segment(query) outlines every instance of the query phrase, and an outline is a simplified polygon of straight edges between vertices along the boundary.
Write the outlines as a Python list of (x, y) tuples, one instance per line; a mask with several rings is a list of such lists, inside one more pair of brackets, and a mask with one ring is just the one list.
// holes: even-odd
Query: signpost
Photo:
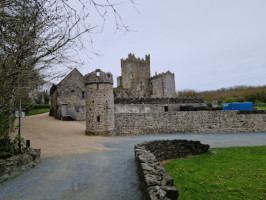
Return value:
[(20, 102), (19, 111), (16, 111), (15, 109), (15, 117), (18, 118), (19, 118), (19, 127), (18, 131), (19, 141), (19, 145), (18, 143), (19, 147), (19, 153), (21, 153), (21, 118), (25, 118), (25, 112), (22, 112), (21, 109), (21, 99)]

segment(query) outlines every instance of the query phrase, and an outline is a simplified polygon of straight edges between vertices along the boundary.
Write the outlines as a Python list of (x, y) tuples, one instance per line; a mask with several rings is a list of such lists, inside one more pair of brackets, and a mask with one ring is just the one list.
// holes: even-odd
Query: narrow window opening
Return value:
[(164, 111), (167, 112), (168, 112), (168, 106), (164, 106)]
[(82, 91), (82, 98), (85, 98), (85, 93), (86, 92)]
[(97, 116), (97, 122), (100, 122), (100, 116)]
[(99, 84), (97, 82), (97, 89), (99, 89)]
[(96, 76), (100, 76), (100, 72), (96, 72)]

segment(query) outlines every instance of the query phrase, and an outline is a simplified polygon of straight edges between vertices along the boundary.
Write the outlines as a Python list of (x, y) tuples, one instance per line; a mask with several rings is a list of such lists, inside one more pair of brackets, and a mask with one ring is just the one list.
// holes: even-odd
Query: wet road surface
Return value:
[(40, 164), (34, 168), (24, 173), (13, 179), (0, 184), (0, 199), (3, 200), (80, 200), (104, 200), (108, 199), (113, 200), (136, 200), (141, 199), (141, 192), (139, 188), (139, 183), (134, 157), (134, 145), (143, 141), (167, 139), (179, 139), (198, 140), (213, 147), (245, 146), (266, 145), (266, 133), (256, 133), (248, 134), (186, 134), (137, 136), (117, 137), (117, 140), (103, 143), (105, 147), (116, 148), (116, 150), (111, 150), (94, 153), (88, 153), (76, 155), (67, 155), (42, 158)]

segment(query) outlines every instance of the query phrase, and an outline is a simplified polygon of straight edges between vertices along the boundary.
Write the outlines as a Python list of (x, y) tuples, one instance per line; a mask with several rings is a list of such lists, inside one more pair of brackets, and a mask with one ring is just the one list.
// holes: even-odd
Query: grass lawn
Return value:
[(258, 105), (257, 110), (266, 110), (266, 106), (259, 106)]
[(27, 116), (39, 114), (49, 112), (50, 110), (50, 108), (41, 108), (39, 109), (35, 109), (30, 111), (25, 115)]
[(239, 199), (252, 200), (266, 199), (266, 146), (259, 146), (255, 147), (243, 147), (217, 148), (211, 149), (214, 153), (208, 153), (190, 158), (175, 160), (164, 165), (166, 170), (174, 179), (175, 185), (179, 192), (179, 199), (183, 200), (187, 199), (192, 200), (214, 200), (218, 199), (239, 200)]

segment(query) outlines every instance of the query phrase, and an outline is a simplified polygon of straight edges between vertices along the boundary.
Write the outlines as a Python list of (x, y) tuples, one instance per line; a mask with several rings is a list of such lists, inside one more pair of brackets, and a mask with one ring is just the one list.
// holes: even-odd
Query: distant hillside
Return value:
[(264, 86), (255, 87), (249, 86), (238, 86), (227, 88), (222, 88), (217, 90), (211, 91), (205, 91), (199, 92), (192, 90), (187, 90), (179, 91), (178, 94), (179, 97), (193, 97), (197, 96), (204, 97), (205, 101), (212, 101), (217, 100), (219, 103), (236, 102), (250, 101), (257, 105), (258, 104), (266, 103), (266, 85)]

